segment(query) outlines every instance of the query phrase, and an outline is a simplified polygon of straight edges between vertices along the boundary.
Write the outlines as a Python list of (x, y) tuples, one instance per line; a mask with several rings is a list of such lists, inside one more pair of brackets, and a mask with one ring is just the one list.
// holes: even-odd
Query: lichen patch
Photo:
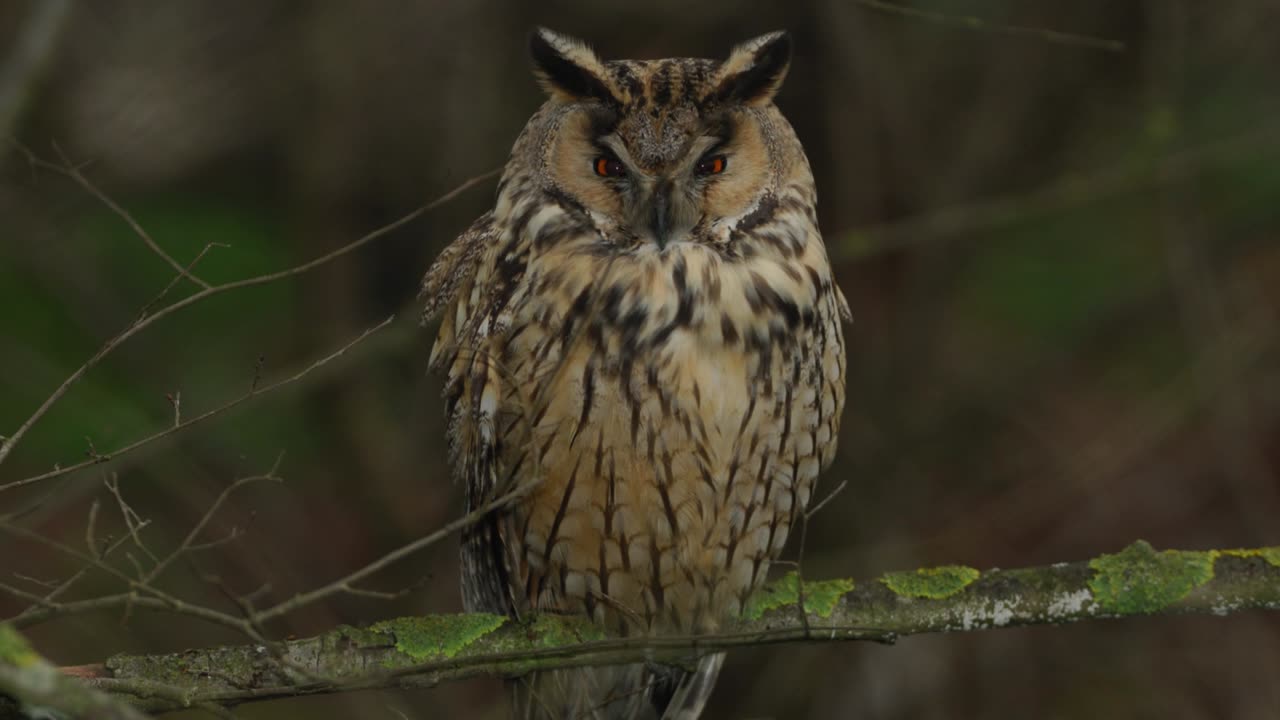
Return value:
[(956, 565), (949, 565), (931, 568), (925, 568), (914, 571), (888, 573), (879, 580), (893, 592), (902, 596), (925, 599), (943, 599), (954, 595), (962, 591), (980, 576), (980, 572), (974, 568)]
[(1159, 553), (1147, 542), (1138, 540), (1117, 554), (1103, 555), (1090, 561), (1089, 566), (1095, 573), (1088, 583), (1094, 598), (1105, 611), (1124, 615), (1156, 612), (1180, 600), (1196, 588), (1212, 580), (1215, 554), (1211, 552), (1167, 550)]
[(396, 649), (412, 658), (416, 662), (437, 658), (451, 658), (467, 646), (503, 625), (507, 617), (484, 613), (472, 613), (459, 615), (435, 615), (400, 618), (381, 622), (369, 627), (370, 631), (390, 634), (394, 639)]
[[(797, 605), (800, 600), (800, 586), (799, 577), (796, 572), (792, 572), (758, 590), (750, 599), (743, 611), (743, 616), (750, 620), (759, 619), (765, 612), (791, 605)], [(807, 613), (824, 618), (830, 617), (840, 599), (854, 588), (854, 580), (843, 578), (823, 581), (804, 581), (804, 606)]]
[(23, 636), (6, 623), (0, 623), (0, 664), (6, 664), (20, 668), (32, 665), (39, 661), (39, 657), (30, 647)]
[(1089, 589), (1082, 589), (1064, 594), (1050, 602), (1047, 609), (1048, 617), (1051, 620), (1076, 616), (1084, 610), (1088, 604), (1093, 601), (1093, 596)]
[(1258, 557), (1261, 558), (1273, 566), (1280, 567), (1280, 546), (1269, 547), (1249, 549), (1231, 549), (1211, 551), (1216, 556), (1228, 556), (1244, 558)]
[(602, 628), (585, 617), (577, 616), (562, 616), (541, 614), (534, 616), (528, 624), (529, 631), (540, 647), (559, 647), (588, 641), (603, 640), (606, 636)]

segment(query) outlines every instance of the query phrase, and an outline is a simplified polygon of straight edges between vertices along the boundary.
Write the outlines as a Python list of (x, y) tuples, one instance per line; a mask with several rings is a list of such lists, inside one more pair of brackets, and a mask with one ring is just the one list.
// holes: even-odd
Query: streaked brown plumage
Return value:
[[(444, 251), (424, 279), (425, 318), (443, 314), (431, 366), (445, 373), (453, 462), (466, 488), (469, 511), (521, 486), (528, 494), (469, 529), (463, 540), (463, 591), (466, 608), (518, 615), (530, 610), (585, 614), (617, 633), (707, 632), (738, 611), (763, 578), (810, 499), (818, 473), (833, 457), (844, 395), (844, 299), (835, 284), (816, 223), (814, 183), (800, 142), (771, 101), (789, 66), (790, 40), (782, 32), (763, 36), (736, 48), (727, 60), (603, 61), (577, 41), (540, 29), (531, 43), (539, 78), (550, 97), (516, 140), (494, 207)], [(710, 658), (693, 675), (644, 667), (553, 673), (525, 685), (519, 712), (538, 717), (697, 717), (714, 680), (720, 659)]]

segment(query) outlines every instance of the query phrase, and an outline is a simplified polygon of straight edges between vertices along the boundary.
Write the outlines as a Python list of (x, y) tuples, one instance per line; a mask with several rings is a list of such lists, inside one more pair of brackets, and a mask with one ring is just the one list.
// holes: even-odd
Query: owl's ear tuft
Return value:
[(777, 31), (753, 39), (739, 45), (732, 50), (727, 60), (721, 66), (710, 98), (719, 102), (734, 102), (749, 105), (763, 105), (771, 101), (781, 86), (789, 67), (792, 50), (792, 41), (787, 31)]
[(540, 27), (533, 32), (530, 39), (530, 52), (535, 68), (535, 74), (541, 86), (553, 99), (566, 102), (594, 99), (607, 102), (615, 101), (615, 93), (607, 71), (595, 53), (584, 42)]

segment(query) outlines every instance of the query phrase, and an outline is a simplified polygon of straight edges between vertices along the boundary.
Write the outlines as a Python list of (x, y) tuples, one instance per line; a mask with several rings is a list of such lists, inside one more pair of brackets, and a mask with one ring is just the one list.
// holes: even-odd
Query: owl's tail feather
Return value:
[(723, 652), (701, 658), (694, 672), (676, 671), (679, 676), (670, 696), (664, 705), (664, 712), (660, 717), (664, 720), (698, 720), (713, 690), (725, 657)]
[(667, 666), (640, 664), (595, 668), (536, 672), (511, 682), (515, 720), (698, 720), (710, 696), (724, 659), (723, 653), (702, 658), (693, 672)]

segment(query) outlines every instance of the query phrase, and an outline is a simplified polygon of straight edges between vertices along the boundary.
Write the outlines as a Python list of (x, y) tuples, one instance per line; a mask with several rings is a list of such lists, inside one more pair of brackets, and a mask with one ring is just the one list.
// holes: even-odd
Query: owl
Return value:
[[(617, 635), (708, 633), (741, 611), (813, 497), (815, 481), (834, 456), (845, 391), (843, 322), (850, 312), (834, 280), (818, 227), (814, 181), (801, 143), (772, 100), (790, 67), (791, 39), (779, 31), (734, 47), (727, 59), (603, 60), (579, 41), (539, 28), (529, 42), (536, 76), (548, 97), (517, 138), (497, 190), (496, 205), (442, 252), (423, 280), (424, 321), (443, 316), (429, 363), (444, 376), (452, 465), (465, 488), (467, 511), (490, 508), (462, 537), (462, 591), (466, 609), (519, 616), (534, 612), (583, 615)], [(515, 680), (516, 713), (525, 718), (697, 718), (710, 692), (723, 656), (709, 656), (691, 670), (648, 665), (549, 672)]]

